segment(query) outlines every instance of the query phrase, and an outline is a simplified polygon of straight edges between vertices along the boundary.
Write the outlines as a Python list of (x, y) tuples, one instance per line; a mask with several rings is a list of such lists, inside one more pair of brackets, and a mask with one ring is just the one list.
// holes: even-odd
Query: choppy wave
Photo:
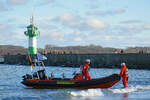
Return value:
[(135, 86), (129, 86), (128, 88), (114, 89), (109, 89), (107, 90), (113, 93), (128, 93), (142, 90), (150, 90), (150, 85), (144, 85), (146, 86), (142, 85), (139, 85)]
[(103, 91), (102, 93), (101, 89), (88, 89), (88, 90), (74, 91), (69, 92), (70, 95), (71, 93), (71, 96), (85, 96), (83, 97), (87, 96), (91, 96), (89, 97), (94, 96), (104, 96)]

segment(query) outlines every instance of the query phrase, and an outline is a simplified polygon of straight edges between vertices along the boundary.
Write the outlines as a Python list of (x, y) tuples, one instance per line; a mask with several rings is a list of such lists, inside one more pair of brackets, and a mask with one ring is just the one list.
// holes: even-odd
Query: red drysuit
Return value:
[(88, 63), (89, 62), (85, 62), (82, 69), (82, 74), (84, 78), (84, 75), (86, 80), (91, 80), (91, 78), (88, 71), (90, 67)]
[(125, 64), (120, 67), (122, 67), (121, 70), (120, 75), (122, 78), (123, 83), (124, 87), (128, 87), (127, 83), (129, 75), (128, 77), (128, 67), (127, 69)]

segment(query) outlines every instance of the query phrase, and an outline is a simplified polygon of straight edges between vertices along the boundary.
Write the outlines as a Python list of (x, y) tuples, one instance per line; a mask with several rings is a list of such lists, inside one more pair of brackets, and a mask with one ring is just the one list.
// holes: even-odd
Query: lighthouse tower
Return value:
[(31, 25), (27, 26), (27, 31), (24, 32), (25, 35), (29, 37), (29, 41), (28, 44), (29, 42), (28, 49), (28, 54), (32, 56), (32, 57), (37, 54), (37, 43), (36, 38), (39, 34), (39, 32), (37, 26), (35, 26), (33, 22), (34, 20), (33, 15), (30, 20), (30, 24)]

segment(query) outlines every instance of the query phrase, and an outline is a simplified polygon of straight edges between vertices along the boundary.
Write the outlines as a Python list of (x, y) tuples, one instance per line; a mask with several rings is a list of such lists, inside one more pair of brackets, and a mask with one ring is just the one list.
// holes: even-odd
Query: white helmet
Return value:
[(121, 66), (125, 65), (124, 61), (122, 64), (121, 62)]
[(84, 61), (90, 63), (90, 59), (87, 59)]

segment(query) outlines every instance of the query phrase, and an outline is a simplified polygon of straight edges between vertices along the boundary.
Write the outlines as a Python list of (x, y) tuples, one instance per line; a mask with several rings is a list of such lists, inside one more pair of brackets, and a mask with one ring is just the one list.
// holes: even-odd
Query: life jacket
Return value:
[(90, 68), (90, 66), (88, 64), (86, 68), (85, 67), (85, 72), (87, 72)]
[(126, 75), (128, 75), (128, 68), (125, 68), (125, 70), (123, 74), (123, 76)]
[(88, 63), (84, 63), (82, 70), (82, 74), (84, 74), (89, 70), (90, 66), (89, 67)]

